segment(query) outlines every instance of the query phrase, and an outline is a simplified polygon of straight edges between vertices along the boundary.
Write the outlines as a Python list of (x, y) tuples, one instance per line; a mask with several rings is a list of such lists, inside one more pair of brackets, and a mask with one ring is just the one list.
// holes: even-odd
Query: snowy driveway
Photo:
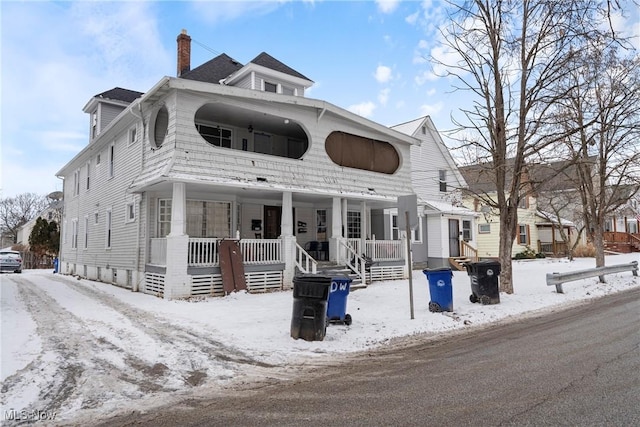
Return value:
[[(98, 289), (105, 286), (64, 276), (44, 275), (40, 271), (33, 274), (2, 275), (2, 405), (5, 412), (10, 409), (23, 410), (25, 402), (31, 402), (31, 411), (56, 415), (102, 406), (105, 402), (137, 399), (154, 392), (171, 392), (200, 385), (210, 381), (220, 382), (234, 377), (236, 372), (248, 367), (269, 367), (266, 363), (257, 361), (239, 351), (212, 338), (216, 333), (195, 323), (192, 327), (173, 322), (168, 318), (134, 306)], [(11, 417), (3, 413), (5, 419)]]

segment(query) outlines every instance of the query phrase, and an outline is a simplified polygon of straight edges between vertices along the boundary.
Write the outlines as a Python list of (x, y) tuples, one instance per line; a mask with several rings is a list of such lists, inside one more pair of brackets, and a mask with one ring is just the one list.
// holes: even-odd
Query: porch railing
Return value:
[(342, 240), (340, 240), (339, 243), (346, 251), (346, 264), (360, 279), (362, 284), (367, 284), (366, 277), (366, 263), (364, 258), (351, 247), (348, 241), (346, 243)]
[(473, 262), (477, 262), (478, 260), (478, 253), (477, 249), (472, 246), (467, 242), (461, 239), (460, 244), (460, 255), (471, 260)]
[[(270, 264), (283, 262), (282, 257), (282, 245), (280, 239), (241, 239), (240, 246), (244, 264)], [(210, 267), (219, 265), (219, 244), (222, 239), (218, 238), (189, 238), (188, 247), (188, 265), (199, 267)], [(149, 263), (155, 265), (166, 265), (167, 253), (167, 242), (166, 238), (151, 238), (150, 245)]]
[(347, 244), (351, 250), (360, 255), (363, 254), (375, 261), (393, 261), (404, 260), (404, 248), (401, 240), (367, 240), (365, 243), (365, 250), (361, 252), (361, 239), (355, 238), (347, 238)]
[(308, 274), (308, 273), (315, 274), (317, 273), (317, 261), (312, 258), (300, 245), (296, 243), (296, 247), (295, 264), (298, 269), (302, 272)]
[(242, 239), (240, 242), (240, 248), (243, 255), (243, 260), (245, 264), (270, 264), (283, 262), (282, 255), (282, 241), (279, 239)]

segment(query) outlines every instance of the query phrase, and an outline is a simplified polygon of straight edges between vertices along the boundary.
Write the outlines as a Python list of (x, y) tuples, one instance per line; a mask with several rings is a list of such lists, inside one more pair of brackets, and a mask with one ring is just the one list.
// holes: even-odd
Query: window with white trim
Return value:
[(519, 227), (518, 242), (520, 245), (528, 245), (530, 244), (530, 240), (529, 225), (524, 224), (521, 224), (517, 227)]
[(100, 212), (96, 211), (94, 213), (94, 224), (98, 224), (99, 222), (99, 213)]
[(111, 144), (109, 148), (109, 176), (110, 178), (114, 177), (115, 171), (115, 145)]
[(447, 171), (445, 170), (439, 170), (439, 191), (442, 192), (446, 192), (447, 190)]
[(88, 247), (89, 231), (89, 217), (88, 215), (84, 217), (84, 240), (84, 249), (87, 249)]
[(110, 247), (111, 249), (112, 241), (112, 212), (111, 208), (106, 209), (105, 221), (106, 219), (105, 236), (105, 248), (109, 249)]
[(78, 239), (78, 220), (79, 219), (76, 218), (72, 219), (72, 236), (71, 245), (72, 249), (77, 249)]
[(85, 190), (89, 190), (90, 188), (90, 182), (91, 168), (91, 164), (89, 160), (86, 165), (86, 175), (85, 186)]
[(347, 211), (347, 238), (361, 238), (361, 218), (360, 211)]
[(91, 118), (91, 134), (92, 138), (95, 138), (98, 134), (98, 130), (97, 126), (98, 122), (98, 117), (97, 110), (92, 113)]
[(137, 127), (132, 127), (134, 128), (129, 129), (128, 136), (128, 141), (129, 145), (133, 144), (136, 142), (137, 138)]
[(171, 199), (158, 199), (158, 228), (157, 233), (158, 237), (166, 237), (171, 231)]
[(267, 92), (277, 93), (277, 84), (269, 82), (264, 81), (264, 91)]
[[(402, 230), (399, 229), (398, 224), (398, 214), (390, 214), (391, 226), (391, 240), (399, 240), (401, 235)], [(414, 229), (411, 230), (411, 243), (422, 243), (422, 218), (418, 217), (418, 226)]]
[(73, 196), (75, 196), (79, 195), (80, 191), (80, 170), (76, 170), (74, 173), (73, 178)]
[(125, 218), (125, 222), (127, 223), (134, 222), (136, 218), (135, 213), (135, 203), (133, 202), (129, 202), (131, 203), (127, 203), (126, 207)]
[(186, 206), (187, 214), (187, 235), (194, 237), (207, 237), (226, 238), (231, 237), (231, 202), (226, 202), (191, 200), (187, 200)]
[(231, 148), (232, 138), (232, 130), (227, 128), (223, 128), (219, 126), (209, 126), (200, 124), (196, 124), (196, 127), (201, 136), (209, 143), (215, 146), (220, 147)]
[(478, 224), (478, 233), (481, 234), (487, 234), (491, 233), (491, 230), (490, 223), (486, 223), (482, 224)]
[(462, 234), (464, 242), (468, 242), (472, 240), (471, 220), (463, 220), (462, 223)]

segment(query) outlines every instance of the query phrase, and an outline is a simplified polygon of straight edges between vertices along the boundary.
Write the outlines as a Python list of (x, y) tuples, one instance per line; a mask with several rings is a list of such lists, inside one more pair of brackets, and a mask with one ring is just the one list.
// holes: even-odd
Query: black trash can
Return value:
[(493, 304), (497, 304), (500, 302), (499, 289), (499, 276), (501, 269), (500, 263), (496, 261), (488, 260), (464, 264), (470, 277), (472, 294), (470, 296), (470, 301), (473, 303), (479, 302), (484, 305)]
[(330, 276), (306, 274), (304, 275), (296, 276), (293, 281), (293, 309), (291, 325), (291, 337), (295, 339), (301, 338), (307, 341), (322, 341), (326, 335), (327, 317), (327, 304), (332, 277)]

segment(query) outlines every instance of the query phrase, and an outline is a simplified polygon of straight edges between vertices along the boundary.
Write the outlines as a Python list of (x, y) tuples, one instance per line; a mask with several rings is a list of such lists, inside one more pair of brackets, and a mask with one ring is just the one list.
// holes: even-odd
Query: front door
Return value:
[(456, 257), (460, 256), (459, 231), (459, 221), (454, 219), (449, 219), (449, 257)]
[(265, 224), (264, 229), (264, 239), (273, 239), (278, 238), (281, 234), (281, 212), (282, 208), (279, 206), (268, 206), (264, 205), (264, 220)]

